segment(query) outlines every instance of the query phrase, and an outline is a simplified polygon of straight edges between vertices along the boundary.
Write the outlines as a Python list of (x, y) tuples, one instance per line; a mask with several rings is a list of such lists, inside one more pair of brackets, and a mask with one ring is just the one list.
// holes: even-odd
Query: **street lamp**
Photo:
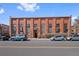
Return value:
[(0, 24), (0, 38), (2, 33), (2, 28)]

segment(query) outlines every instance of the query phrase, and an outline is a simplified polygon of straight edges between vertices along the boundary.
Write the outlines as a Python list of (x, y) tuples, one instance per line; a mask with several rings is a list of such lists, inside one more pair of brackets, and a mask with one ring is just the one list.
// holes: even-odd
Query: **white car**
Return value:
[(67, 37), (66, 40), (70, 41), (72, 38), (73, 37)]
[(79, 41), (79, 35), (75, 35), (77, 36), (74, 36), (70, 39), (73, 41)]
[(51, 41), (61, 41), (66, 40), (64, 36), (58, 35), (53, 37), (52, 36)]

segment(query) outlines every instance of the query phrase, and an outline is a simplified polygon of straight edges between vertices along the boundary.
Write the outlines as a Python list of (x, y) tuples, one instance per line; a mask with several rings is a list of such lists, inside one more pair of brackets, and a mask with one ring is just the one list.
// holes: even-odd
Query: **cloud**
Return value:
[(0, 14), (3, 14), (5, 12), (3, 8), (0, 9)]
[(22, 10), (24, 9), (20, 6), (17, 6), (18, 9)]
[(34, 12), (39, 9), (40, 9), (39, 5), (38, 5), (35, 3), (22, 3), (18, 6), (16, 7), (20, 10), (22, 10), (32, 12)]

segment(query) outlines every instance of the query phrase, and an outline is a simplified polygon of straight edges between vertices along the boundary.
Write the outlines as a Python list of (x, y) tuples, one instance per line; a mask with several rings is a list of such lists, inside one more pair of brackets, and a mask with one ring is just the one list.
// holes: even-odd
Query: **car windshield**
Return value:
[(79, 37), (79, 35), (75, 35), (72, 37)]
[(15, 35), (18, 36), (25, 36), (23, 35)]

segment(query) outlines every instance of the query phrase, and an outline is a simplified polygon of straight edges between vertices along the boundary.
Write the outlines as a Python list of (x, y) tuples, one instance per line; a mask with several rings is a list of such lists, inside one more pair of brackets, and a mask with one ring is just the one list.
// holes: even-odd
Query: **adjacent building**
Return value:
[(10, 17), (10, 35), (24, 34), (31, 38), (42, 38), (55, 35), (64, 35), (69, 36), (71, 33), (71, 16), (64, 16), (60, 17), (27, 17), (29, 18), (25, 17)]
[(74, 28), (75, 32), (73, 33), (79, 33), (79, 18), (77, 18), (76, 20), (75, 18)]
[(72, 25), (71, 28), (71, 36), (75, 34), (76, 33), (76, 29), (74, 25)]
[(4, 24), (0, 24), (0, 35), (4, 35), (8, 34), (9, 36), (9, 26)]

